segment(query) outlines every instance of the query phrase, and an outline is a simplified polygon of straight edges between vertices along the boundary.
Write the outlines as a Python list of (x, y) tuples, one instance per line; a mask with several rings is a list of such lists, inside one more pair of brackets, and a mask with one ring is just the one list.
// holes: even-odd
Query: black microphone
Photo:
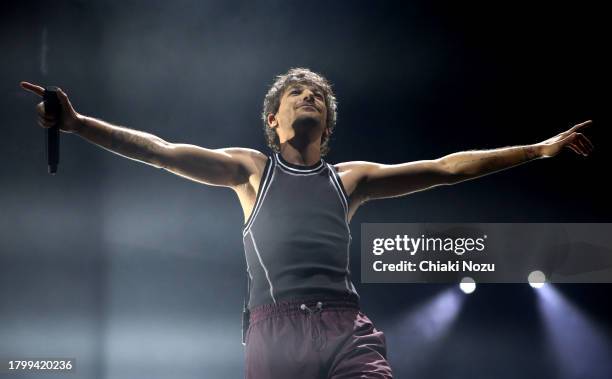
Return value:
[(60, 130), (59, 125), (61, 121), (61, 108), (57, 92), (58, 87), (52, 86), (46, 86), (43, 97), (45, 112), (45, 114), (55, 117), (56, 122), (54, 126), (46, 129), (46, 150), (48, 165), (48, 170), (50, 174), (54, 175), (56, 174), (59, 161), (59, 140)]

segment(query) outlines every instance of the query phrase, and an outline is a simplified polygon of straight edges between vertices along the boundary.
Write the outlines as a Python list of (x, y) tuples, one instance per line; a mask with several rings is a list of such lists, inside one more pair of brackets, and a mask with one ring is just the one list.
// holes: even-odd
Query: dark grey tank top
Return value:
[(322, 160), (311, 166), (302, 166), (289, 163), (277, 152), (269, 156), (261, 180), (254, 207), (243, 229), (243, 238), (248, 278), (248, 308), (281, 301), (311, 297), (360, 299), (351, 280), (349, 265), (349, 253), (351, 237), (348, 221), (348, 196), (334, 167)]

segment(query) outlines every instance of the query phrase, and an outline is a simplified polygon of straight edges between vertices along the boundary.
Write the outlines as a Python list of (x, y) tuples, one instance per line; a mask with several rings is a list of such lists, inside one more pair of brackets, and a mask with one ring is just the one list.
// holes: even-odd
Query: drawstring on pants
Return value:
[[(322, 301), (318, 301), (316, 305), (315, 311), (310, 308), (304, 303), (300, 305), (300, 309), (308, 313), (308, 317), (311, 323), (311, 333), (313, 344), (316, 351), (320, 351), (323, 347), (325, 343), (323, 334), (320, 329), (321, 319), (321, 312), (323, 305)], [(313, 321), (314, 317), (318, 318)]]

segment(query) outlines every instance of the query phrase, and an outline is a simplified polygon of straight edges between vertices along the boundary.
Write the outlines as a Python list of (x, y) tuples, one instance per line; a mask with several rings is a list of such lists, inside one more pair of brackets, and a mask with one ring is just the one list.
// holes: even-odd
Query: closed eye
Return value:
[[(297, 95), (301, 93), (303, 89), (297, 88), (290, 90), (290, 95)], [(315, 91), (314, 94), (316, 97), (322, 100), (324, 99), (324, 97), (322, 93), (318, 91)]]

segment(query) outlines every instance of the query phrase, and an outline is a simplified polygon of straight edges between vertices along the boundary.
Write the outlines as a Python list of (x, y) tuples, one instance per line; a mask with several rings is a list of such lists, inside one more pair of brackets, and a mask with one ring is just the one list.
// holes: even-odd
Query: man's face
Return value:
[(325, 94), (319, 87), (309, 84), (299, 84), (295, 83), (288, 86), (282, 95), (278, 112), (274, 115), (268, 115), (268, 122), (270, 127), (275, 128), (281, 142), (291, 139), (297, 134), (305, 134), (321, 137), (326, 132), (326, 125), (327, 111), (325, 101)]

